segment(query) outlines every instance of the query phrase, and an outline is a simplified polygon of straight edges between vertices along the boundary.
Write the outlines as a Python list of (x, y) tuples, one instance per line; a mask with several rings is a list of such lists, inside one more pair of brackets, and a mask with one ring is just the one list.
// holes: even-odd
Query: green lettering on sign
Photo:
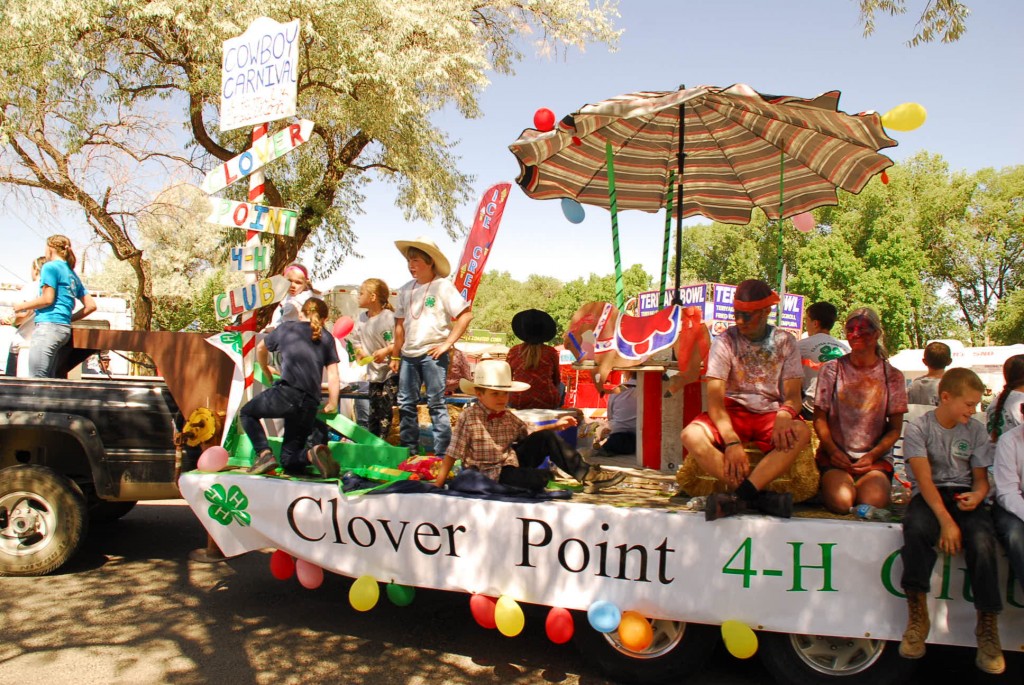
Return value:
[(204, 491), (204, 496), (211, 505), (208, 510), (209, 517), (224, 526), (230, 525), (233, 520), (238, 522), (240, 526), (249, 526), (252, 517), (245, 510), (248, 504), (248, 499), (237, 485), (232, 485), (230, 489), (226, 491), (223, 485), (218, 483), (213, 485), (208, 489)]
[[(752, 576), (756, 576), (758, 572), (751, 569), (750, 561), (752, 541), (749, 536), (744, 541), (729, 559), (722, 569), (722, 574), (733, 574), (743, 576), (743, 588), (750, 588), (750, 580)], [(731, 565), (741, 553), (743, 553), (742, 568), (733, 568)]]

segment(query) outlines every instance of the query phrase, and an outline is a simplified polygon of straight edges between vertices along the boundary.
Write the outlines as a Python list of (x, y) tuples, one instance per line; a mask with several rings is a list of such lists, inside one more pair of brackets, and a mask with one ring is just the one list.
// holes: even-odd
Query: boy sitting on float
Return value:
[(616, 484), (623, 479), (623, 474), (603, 470), (598, 466), (587, 464), (577, 451), (557, 436), (556, 432), (578, 425), (575, 416), (563, 416), (558, 421), (530, 433), (527, 424), (507, 409), (510, 393), (528, 390), (529, 384), (512, 380), (511, 368), (506, 361), (484, 359), (476, 365), (472, 381), (464, 379), (459, 382), (463, 393), (476, 395), (478, 401), (463, 411), (453, 431), (452, 438), (434, 484), (443, 486), (455, 461), (461, 459), (464, 469), (473, 469), (500, 484), (536, 492), (544, 490), (552, 476), (549, 468), (540, 468), (546, 459), (593, 491)]

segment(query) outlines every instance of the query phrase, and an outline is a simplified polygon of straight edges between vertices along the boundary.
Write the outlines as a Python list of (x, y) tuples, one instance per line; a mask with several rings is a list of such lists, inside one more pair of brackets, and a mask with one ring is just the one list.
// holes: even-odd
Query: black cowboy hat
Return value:
[(552, 339), (557, 333), (557, 325), (553, 318), (545, 312), (537, 309), (530, 309), (521, 311), (514, 315), (511, 323), (513, 332), (519, 339), (529, 344), (536, 344), (545, 343)]

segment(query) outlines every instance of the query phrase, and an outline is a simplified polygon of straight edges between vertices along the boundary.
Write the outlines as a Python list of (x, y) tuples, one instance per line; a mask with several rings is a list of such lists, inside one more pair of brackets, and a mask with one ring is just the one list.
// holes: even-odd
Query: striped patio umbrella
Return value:
[[(611, 207), (605, 144), (611, 143), (618, 208), (655, 212), (664, 207), (671, 172), (681, 186), (674, 199), (685, 217), (699, 214), (722, 223), (748, 224), (754, 207), (762, 209), (769, 219), (786, 218), (821, 206), (837, 204), (836, 187), (858, 194), (872, 177), (894, 163), (876, 151), (898, 144), (886, 134), (876, 113), (853, 115), (838, 111), (839, 91), (832, 91), (811, 99), (759, 94), (743, 83), (726, 88), (705, 86), (669, 92), (643, 92), (624, 95), (586, 106), (565, 118), (550, 132), (528, 129), (509, 147), (521, 164), (518, 182), (529, 197), (537, 199), (572, 198), (584, 204)], [(784, 185), (780, 188), (780, 169), (784, 171)], [(680, 132), (681, 110), (686, 127)]]
[[(588, 105), (562, 119), (552, 131), (527, 130), (509, 147), (522, 167), (517, 181), (529, 197), (536, 199), (570, 198), (584, 204), (606, 207), (612, 211), (613, 241), (618, 244), (616, 209), (636, 209), (652, 212), (675, 203), (677, 255), (681, 252), (681, 218), (699, 214), (722, 223), (749, 224), (754, 207), (761, 208), (769, 219), (783, 219), (818, 207), (838, 204), (836, 187), (858, 194), (872, 177), (894, 163), (877, 151), (898, 144), (883, 129), (880, 116), (874, 113), (851, 115), (838, 110), (839, 91), (831, 91), (811, 99), (760, 94), (743, 83), (724, 88), (704, 86), (668, 92), (637, 92)], [(669, 188), (677, 183), (674, 200)]]

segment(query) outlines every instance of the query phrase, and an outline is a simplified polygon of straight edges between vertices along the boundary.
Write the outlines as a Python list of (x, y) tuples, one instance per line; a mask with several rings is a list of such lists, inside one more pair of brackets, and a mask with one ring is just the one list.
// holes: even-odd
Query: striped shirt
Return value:
[(516, 454), (512, 448), (513, 444), (527, 437), (529, 429), (523, 421), (507, 410), (489, 419), (489, 411), (477, 402), (462, 412), (455, 425), (446, 456), (456, 460), (462, 459), (463, 468), (474, 468), (493, 480), (498, 480), (503, 466), (519, 466)]

